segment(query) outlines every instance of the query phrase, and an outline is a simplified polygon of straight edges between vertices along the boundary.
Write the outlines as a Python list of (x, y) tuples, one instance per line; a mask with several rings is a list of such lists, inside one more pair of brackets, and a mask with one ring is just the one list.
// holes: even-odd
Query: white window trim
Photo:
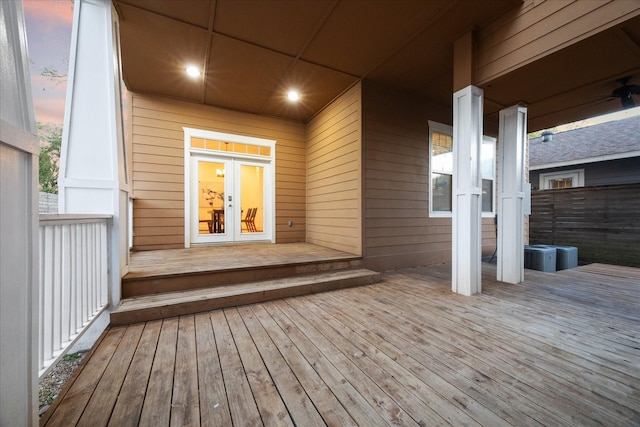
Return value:
[(549, 189), (548, 187), (549, 181), (555, 179), (572, 178), (573, 188), (580, 187), (584, 187), (584, 169), (577, 169), (575, 170), (570, 170), (542, 173), (539, 176), (539, 188), (545, 190)]
[[(429, 217), (452, 218), (452, 211), (433, 211), (432, 188), (432, 177), (433, 173), (432, 168), (432, 136), (434, 132), (445, 134), (453, 136), (453, 130), (452, 126), (432, 121), (428, 121), (429, 129), (429, 185), (428, 189), (429, 193)], [(493, 168), (494, 174), (492, 182), (492, 189), (493, 193), (492, 204), (492, 212), (482, 212), (482, 218), (493, 218), (496, 214), (496, 198), (497, 200), (496, 188), (497, 172), (496, 174), (497, 150), (493, 157)], [(496, 150), (496, 139), (488, 136), (483, 136), (483, 142), (491, 142)]]
[[(428, 201), (429, 205), (429, 217), (435, 217), (452, 218), (452, 211), (433, 211), (433, 196), (432, 185), (433, 175), (432, 164), (433, 166), (432, 155), (433, 150), (432, 147), (433, 133), (435, 132), (453, 136), (453, 127), (436, 122), (428, 121), (429, 129), (429, 144), (428, 148), (429, 152), (429, 181), (428, 185), (429, 199)], [(451, 174), (453, 177), (453, 170)]]

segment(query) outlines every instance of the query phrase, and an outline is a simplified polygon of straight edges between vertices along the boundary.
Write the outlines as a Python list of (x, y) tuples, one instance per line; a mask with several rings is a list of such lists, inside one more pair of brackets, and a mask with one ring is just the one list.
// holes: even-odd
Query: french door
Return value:
[(238, 158), (192, 154), (190, 160), (190, 229), (191, 243), (239, 242), (244, 241), (271, 240), (272, 218), (271, 194), (272, 190), (268, 184), (271, 182), (271, 162)]

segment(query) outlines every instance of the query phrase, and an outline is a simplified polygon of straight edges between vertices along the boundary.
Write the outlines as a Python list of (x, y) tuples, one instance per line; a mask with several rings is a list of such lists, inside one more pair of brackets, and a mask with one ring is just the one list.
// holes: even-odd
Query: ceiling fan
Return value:
[(617, 80), (622, 86), (615, 89), (611, 92), (611, 97), (618, 98), (621, 100), (622, 105), (624, 109), (632, 108), (636, 106), (636, 105), (631, 95), (640, 95), (640, 85), (630, 85), (628, 84), (631, 79), (631, 76), (627, 76)]

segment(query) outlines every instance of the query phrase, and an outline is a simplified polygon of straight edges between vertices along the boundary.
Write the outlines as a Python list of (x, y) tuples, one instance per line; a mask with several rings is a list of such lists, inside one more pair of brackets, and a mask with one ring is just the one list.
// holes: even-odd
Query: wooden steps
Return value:
[[(170, 292), (133, 297), (122, 300), (120, 304), (111, 314), (111, 324), (115, 326), (189, 314), (223, 308), (231, 307), (320, 292), (375, 283), (380, 280), (380, 274), (369, 270), (358, 268), (349, 268), (339, 270), (331, 269), (314, 273), (234, 284), (220, 285), (213, 287)], [(323, 268), (328, 268), (326, 262)]]
[(256, 261), (253, 265), (244, 265), (199, 271), (179, 271), (177, 267), (173, 269), (174, 273), (146, 274), (129, 274), (122, 280), (122, 297), (127, 298), (169, 292), (184, 291), (201, 288), (208, 288), (216, 286), (276, 279), (318, 272), (357, 268), (361, 267), (361, 258), (352, 256), (348, 258), (328, 259), (310, 262), (293, 262), (269, 264), (260, 264)]

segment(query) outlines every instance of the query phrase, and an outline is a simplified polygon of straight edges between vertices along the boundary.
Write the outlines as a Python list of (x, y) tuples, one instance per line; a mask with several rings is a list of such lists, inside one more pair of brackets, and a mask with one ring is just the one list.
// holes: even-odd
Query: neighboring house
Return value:
[(627, 118), (553, 134), (549, 133), (543, 136), (530, 139), (529, 144), (529, 181), (534, 189), (546, 189), (580, 187), (636, 183), (640, 183), (640, 116)]

